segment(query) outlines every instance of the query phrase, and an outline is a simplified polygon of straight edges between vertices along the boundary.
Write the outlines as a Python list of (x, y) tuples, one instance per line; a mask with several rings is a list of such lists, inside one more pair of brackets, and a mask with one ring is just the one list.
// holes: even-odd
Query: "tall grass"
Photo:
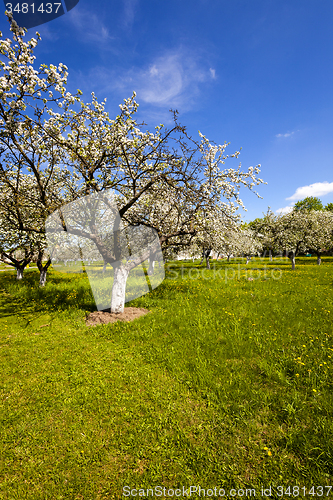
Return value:
[(51, 270), (45, 289), (38, 288), (38, 272), (28, 269), (22, 282), (16, 282), (13, 270), (0, 273), (1, 301), (0, 305), (1, 407), (0, 413), (2, 434), (0, 499), (122, 499), (123, 487), (152, 488), (159, 485), (171, 488), (194, 485), (209, 488), (251, 488), (273, 487), (273, 497), (277, 498), (277, 485), (297, 485), (308, 488), (332, 484), (333, 466), (332, 370), (333, 258), (326, 257), (318, 267), (313, 258), (298, 258), (296, 270), (292, 271), (287, 260), (258, 259), (245, 266), (245, 260), (219, 261), (208, 272), (196, 262), (166, 263), (166, 280), (154, 291), (127, 305), (148, 308), (152, 313), (132, 322), (85, 327), (84, 316), (95, 308), (87, 277), (83, 274), (61, 274)]

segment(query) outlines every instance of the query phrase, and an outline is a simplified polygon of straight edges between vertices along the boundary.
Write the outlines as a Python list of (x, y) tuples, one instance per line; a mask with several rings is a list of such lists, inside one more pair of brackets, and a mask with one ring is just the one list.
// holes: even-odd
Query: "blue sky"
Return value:
[[(28, 31), (28, 39), (38, 30), (43, 38), (35, 52), (38, 65), (63, 62), (69, 69), (68, 89), (74, 91), (80, 87), (87, 102), (93, 90), (101, 101), (107, 96), (107, 109), (112, 117), (119, 113), (118, 105), (135, 90), (139, 104), (138, 121), (144, 120), (151, 128), (160, 123), (170, 124), (169, 108), (178, 109), (180, 121), (195, 138), (199, 130), (215, 143), (231, 142), (226, 151), (229, 155), (243, 147), (239, 159), (226, 160), (226, 168), (236, 167), (240, 160), (244, 170), (259, 163), (263, 166), (260, 176), (269, 184), (258, 187), (263, 200), (246, 190), (240, 191), (247, 210), (243, 220), (253, 220), (271, 207), (274, 212), (287, 207), (306, 196), (319, 196), (325, 205), (333, 200), (333, 0), (190, 0), (144, 0), (80, 0), (79, 4), (64, 16)], [(0, 28), (8, 37), (7, 19), (3, 16)]]

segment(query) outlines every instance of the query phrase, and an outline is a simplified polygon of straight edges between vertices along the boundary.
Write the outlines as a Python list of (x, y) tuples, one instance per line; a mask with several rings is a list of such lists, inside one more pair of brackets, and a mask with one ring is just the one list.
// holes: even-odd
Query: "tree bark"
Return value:
[(199, 265), (201, 265), (203, 263), (205, 256), (205, 250), (204, 248), (202, 255), (202, 259)]
[(272, 252), (270, 248), (269, 250), (269, 256), (271, 262), (272, 260)]
[(295, 270), (295, 254), (294, 252), (290, 252), (288, 256), (292, 264), (292, 270)]
[(111, 301), (111, 313), (122, 313), (124, 310), (126, 286), (127, 279), (129, 272), (123, 265), (119, 265), (114, 267), (114, 278), (112, 290)]
[(152, 259), (149, 259), (149, 265), (148, 272), (148, 276), (153, 275), (154, 271), (154, 267), (155, 263)]
[(321, 254), (319, 253), (317, 253), (317, 265), (321, 265)]
[(46, 283), (47, 271), (48, 270), (43, 269), (40, 274), (39, 286), (44, 287)]
[(2, 252), (1, 255), (1, 260), (7, 264), (12, 266), (15, 267), (16, 271), (17, 271), (16, 278), (18, 280), (23, 279), (23, 273), (26, 266), (31, 262), (33, 254), (33, 252), (26, 250), (25, 251), (25, 258), (20, 260), (18, 260), (11, 254), (13, 253), (7, 254), (6, 252)]
[(17, 270), (16, 279), (19, 280), (23, 279), (23, 273), (24, 269), (18, 268), (17, 267), (16, 272)]
[(40, 272), (40, 275), (39, 286), (44, 287), (46, 283), (47, 271), (52, 262), (50, 258), (48, 259), (47, 263), (43, 266), (42, 260), (44, 255), (44, 251), (43, 250), (39, 250), (36, 263), (38, 268)]
[(206, 268), (209, 269), (210, 269), (210, 264), (209, 259), (211, 251), (211, 249), (209, 249), (205, 252), (206, 264)]

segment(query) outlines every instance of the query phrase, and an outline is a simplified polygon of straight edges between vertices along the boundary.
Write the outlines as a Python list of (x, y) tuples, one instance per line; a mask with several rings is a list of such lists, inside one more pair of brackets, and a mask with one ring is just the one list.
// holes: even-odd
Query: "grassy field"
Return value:
[[(27, 269), (23, 282), (16, 282), (14, 270), (0, 272), (0, 334), (1, 383), (0, 390), (0, 499), (100, 500), (125, 498), (123, 487), (148, 489), (160, 486), (168, 489), (196, 487), (224, 489), (226, 499), (231, 489), (255, 488), (257, 498), (263, 489), (272, 486), (271, 498), (281, 498), (279, 486), (299, 485), (299, 497), (333, 496), (333, 484), (333, 340), (333, 258), (325, 257), (321, 266), (315, 265), (315, 258), (299, 257), (294, 273), (288, 260), (257, 259), (245, 267), (245, 260), (212, 261), (212, 270), (205, 270), (198, 262), (166, 263), (166, 279), (156, 290), (126, 305), (148, 308), (151, 313), (132, 322), (86, 327), (84, 316), (95, 308), (86, 274), (62, 274), (51, 270), (45, 289), (38, 287), (38, 271)], [(192, 491), (191, 498), (200, 498), (198, 493)]]

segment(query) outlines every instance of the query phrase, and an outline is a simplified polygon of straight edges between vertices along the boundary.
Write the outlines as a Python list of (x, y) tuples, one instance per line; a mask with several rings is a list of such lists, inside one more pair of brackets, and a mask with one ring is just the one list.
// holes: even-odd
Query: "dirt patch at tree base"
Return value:
[(144, 315), (150, 312), (149, 310), (143, 308), (125, 307), (123, 313), (112, 313), (106, 310), (102, 311), (95, 311), (89, 314), (86, 318), (86, 326), (94, 326), (98, 325), (103, 324), (113, 323), (117, 321), (122, 321), (126, 322), (131, 321)]

